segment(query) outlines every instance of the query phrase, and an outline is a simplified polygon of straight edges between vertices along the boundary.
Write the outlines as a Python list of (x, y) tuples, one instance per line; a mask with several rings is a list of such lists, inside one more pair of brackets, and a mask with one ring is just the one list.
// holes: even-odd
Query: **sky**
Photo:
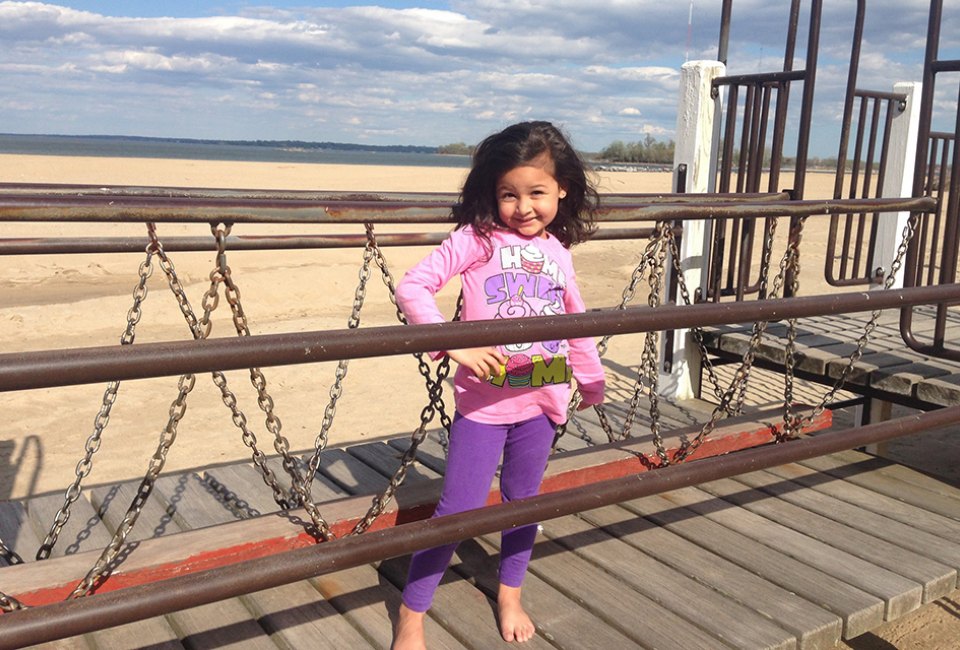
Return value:
[[(123, 135), (237, 140), (292, 140), (435, 146), (459, 142), (471, 144), (515, 121), (544, 118), (563, 126), (581, 151), (598, 151), (613, 142), (674, 138), (680, 68), (686, 60), (716, 59), (721, 0), (426, 0), (290, 2), (153, 0), (97, 1), (66, 0), (56, 3), (0, 1), (0, 132), (84, 135)], [(893, 81), (921, 79), (929, 0), (869, 0), (858, 87), (891, 91)], [(856, 1), (826, 0), (822, 23), (812, 155), (835, 156)], [(789, 1), (734, 0), (728, 73), (770, 71), (781, 68)], [(946, 0), (941, 58), (960, 58), (960, 0)], [(809, 2), (805, 0), (795, 68), (802, 69)], [(945, 110), (956, 105), (956, 90), (937, 95)]]

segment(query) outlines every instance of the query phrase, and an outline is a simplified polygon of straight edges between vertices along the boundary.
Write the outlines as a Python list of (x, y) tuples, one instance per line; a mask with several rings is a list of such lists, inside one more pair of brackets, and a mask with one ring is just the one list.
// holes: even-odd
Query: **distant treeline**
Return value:
[(675, 144), (673, 140), (666, 142), (660, 141), (647, 134), (643, 141), (631, 142), (615, 141), (602, 150), (598, 155), (600, 160), (611, 162), (648, 163), (667, 164), (673, 163)]
[(79, 139), (90, 138), (104, 140), (145, 142), (162, 142), (191, 144), (248, 146), (287, 149), (303, 149), (374, 152), (424, 153), (431, 154), (438, 153), (438, 148), (431, 146), (405, 145), (374, 145), (350, 143), (328, 142), (319, 142), (296, 140), (235, 140), (213, 139), (179, 138), (140, 136), (112, 135), (91, 135), (85, 136), (56, 135), (52, 137), (75, 138)]

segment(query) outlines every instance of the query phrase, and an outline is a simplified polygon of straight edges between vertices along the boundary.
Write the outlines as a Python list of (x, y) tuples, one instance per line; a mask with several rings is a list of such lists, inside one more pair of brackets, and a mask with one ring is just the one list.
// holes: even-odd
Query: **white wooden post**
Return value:
[[(906, 94), (905, 110), (894, 115), (891, 126), (886, 169), (880, 196), (884, 198), (911, 197), (919, 126), (919, 106), (922, 84), (918, 82), (901, 82), (894, 85), (893, 92)], [(909, 218), (909, 212), (881, 213), (878, 217), (873, 257), (876, 267), (873, 271), (880, 270), (879, 283), (871, 284), (871, 289), (879, 289), (889, 272), (902, 238), (904, 228)], [(903, 284), (903, 269), (901, 265), (892, 288), (901, 288)]]
[[(912, 191), (919, 124), (922, 84), (918, 82), (900, 82), (893, 85), (893, 92), (906, 95), (904, 110), (894, 115), (890, 128), (888, 153), (883, 185), (879, 196), (886, 198), (911, 197)], [(882, 289), (901, 242), (904, 228), (910, 216), (907, 211), (892, 213), (882, 213), (878, 215), (873, 252), (875, 279), (880, 281), (871, 283), (871, 290)], [(861, 422), (860, 408), (868, 409), (870, 422), (874, 423), (889, 420), (891, 412), (891, 404), (871, 397), (863, 407), (858, 407), (856, 417)], [(868, 445), (865, 449), (868, 453), (883, 456), (887, 445), (882, 443), (878, 445)], [(901, 288), (903, 284), (903, 268), (901, 259), (901, 266), (896, 275), (892, 288)]]
[[(713, 80), (725, 74), (725, 65), (717, 61), (691, 61), (682, 65), (674, 160), (674, 188), (677, 181), (677, 171), (680, 165), (686, 165), (686, 193), (703, 193), (712, 191), (715, 186), (716, 166), (716, 152), (719, 145), (720, 112), (721, 102), (720, 97), (713, 98)], [(661, 361), (659, 391), (662, 396), (673, 399), (688, 399), (698, 395), (701, 363), (696, 344), (686, 329), (674, 330), (672, 349), (672, 362), (666, 369)], [(683, 234), (680, 249), (680, 264), (685, 282), (693, 299), (696, 289), (706, 292), (707, 272), (711, 225), (705, 220), (683, 221)], [(672, 264), (668, 262), (668, 279), (672, 274)], [(681, 304), (682, 298), (678, 295), (677, 301)]]

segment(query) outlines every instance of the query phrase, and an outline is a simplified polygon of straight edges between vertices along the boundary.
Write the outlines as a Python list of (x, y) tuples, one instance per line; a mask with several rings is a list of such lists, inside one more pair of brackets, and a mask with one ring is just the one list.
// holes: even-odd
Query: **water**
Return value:
[(447, 167), (470, 167), (470, 158), (466, 156), (411, 152), (338, 150), (332, 149), (305, 149), (165, 139), (87, 136), (30, 135), (0, 134), (0, 153), (42, 155), (157, 158), (176, 159), (268, 162)]

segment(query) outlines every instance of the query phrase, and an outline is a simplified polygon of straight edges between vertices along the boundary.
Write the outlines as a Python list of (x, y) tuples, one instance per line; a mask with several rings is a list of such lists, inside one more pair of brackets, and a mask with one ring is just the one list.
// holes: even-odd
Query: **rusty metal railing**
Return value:
[[(811, 1), (805, 69), (793, 70), (801, 1), (791, 0), (782, 71), (721, 77), (714, 80), (714, 92), (727, 88), (722, 145), (719, 151), (717, 190), (721, 192), (761, 192), (763, 173), (767, 174), (767, 191), (775, 191), (780, 184), (791, 84), (802, 81), (803, 89), (800, 110), (792, 197), (799, 200), (803, 197), (816, 71), (822, 1)], [(723, 218), (714, 223), (707, 286), (708, 299), (718, 301), (727, 295), (741, 301), (747, 294), (759, 292), (761, 283), (753, 264), (758, 225), (755, 221)], [(726, 64), (733, 0), (724, 0), (718, 59)], [(769, 219), (763, 224), (765, 233), (774, 226)], [(768, 246), (768, 237), (760, 236), (761, 247)]]
[[(960, 60), (941, 60), (939, 52), (943, 7), (943, 0), (931, 0), (924, 65), (920, 120), (913, 189), (915, 197), (928, 192), (937, 194), (937, 209), (922, 216), (920, 237), (915, 237), (908, 250), (904, 271), (904, 286), (921, 286), (927, 284), (956, 282), (960, 249), (960, 197), (954, 189), (960, 184), (960, 150), (955, 146), (960, 132), (960, 108), (954, 115), (955, 129), (953, 134), (943, 134), (932, 131), (934, 102), (939, 74), (960, 72)], [(960, 361), (960, 349), (948, 346), (946, 333), (949, 322), (956, 328), (960, 315), (953, 304), (941, 303), (935, 309), (933, 328), (921, 330), (915, 327), (914, 308), (904, 308), (901, 312), (900, 329), (904, 341), (913, 349), (942, 358)]]

